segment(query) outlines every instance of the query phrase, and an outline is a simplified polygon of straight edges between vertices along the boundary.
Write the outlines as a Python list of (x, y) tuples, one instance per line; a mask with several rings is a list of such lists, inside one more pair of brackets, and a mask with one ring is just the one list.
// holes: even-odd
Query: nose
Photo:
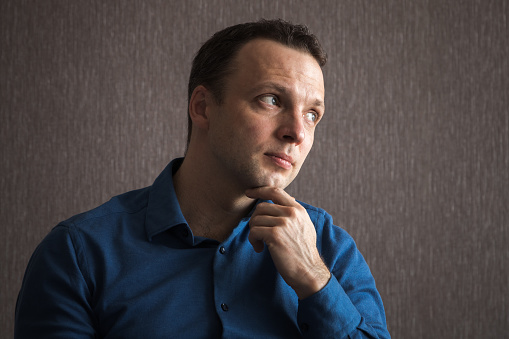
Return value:
[(306, 134), (302, 113), (298, 112), (288, 112), (288, 114), (283, 114), (282, 121), (278, 130), (278, 138), (286, 142), (293, 143), (297, 145), (301, 144), (304, 141)]

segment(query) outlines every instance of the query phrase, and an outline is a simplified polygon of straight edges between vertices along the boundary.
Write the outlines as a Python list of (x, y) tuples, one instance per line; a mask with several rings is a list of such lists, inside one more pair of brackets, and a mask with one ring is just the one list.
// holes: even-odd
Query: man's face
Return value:
[(220, 169), (231, 180), (236, 180), (242, 189), (264, 186), (287, 187), (297, 175), (313, 144), (315, 127), (324, 113), (324, 85), (322, 71), (316, 60), (310, 55), (269, 40), (258, 39), (250, 42), (241, 48), (232, 64), (233, 70), (226, 80), (222, 103), (209, 106), (210, 119), (208, 136), (213, 158)]

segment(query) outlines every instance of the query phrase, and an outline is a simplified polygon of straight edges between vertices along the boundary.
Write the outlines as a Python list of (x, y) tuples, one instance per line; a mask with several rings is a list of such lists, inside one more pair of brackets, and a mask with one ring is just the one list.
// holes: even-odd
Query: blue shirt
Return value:
[(266, 248), (261, 254), (255, 252), (248, 240), (248, 216), (243, 219), (224, 242), (194, 236), (181, 212), (174, 190), (172, 176), (182, 161), (178, 158), (169, 164), (152, 186), (114, 197), (108, 202), (90, 211), (73, 217), (55, 227), (36, 249), (28, 265), (16, 307), (15, 338), (229, 338), (389, 338), (382, 302), (369, 269), (351, 237), (342, 229), (333, 225), (331, 217), (323, 210), (304, 204), (316, 228), (318, 249), (333, 275), (324, 289), (300, 302), (294, 291), (286, 284), (277, 271)]

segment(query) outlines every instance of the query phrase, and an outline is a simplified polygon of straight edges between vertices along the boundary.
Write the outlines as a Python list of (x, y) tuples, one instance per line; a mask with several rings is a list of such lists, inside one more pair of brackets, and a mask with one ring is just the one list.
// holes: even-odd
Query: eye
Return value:
[(258, 99), (265, 103), (269, 105), (275, 105), (275, 106), (279, 105), (279, 102), (276, 96), (274, 95), (263, 95)]
[(315, 123), (316, 122), (318, 118), (318, 114), (315, 112), (306, 112), (308, 113), (304, 113), (304, 118), (309, 121), (313, 123)]

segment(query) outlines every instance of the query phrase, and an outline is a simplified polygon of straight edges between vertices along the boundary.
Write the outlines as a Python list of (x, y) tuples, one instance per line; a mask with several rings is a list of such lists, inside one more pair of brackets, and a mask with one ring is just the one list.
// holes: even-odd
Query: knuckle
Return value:
[(266, 209), (270, 204), (267, 202), (260, 202), (257, 206), (257, 211), (258, 209), (262, 210)]
[(294, 218), (295, 218), (299, 215), (299, 211), (295, 208), (294, 209), (293, 207), (288, 209), (288, 213), (289, 217)]
[(273, 192), (277, 194), (278, 194), (282, 193), (283, 189), (279, 187), (272, 187)]

